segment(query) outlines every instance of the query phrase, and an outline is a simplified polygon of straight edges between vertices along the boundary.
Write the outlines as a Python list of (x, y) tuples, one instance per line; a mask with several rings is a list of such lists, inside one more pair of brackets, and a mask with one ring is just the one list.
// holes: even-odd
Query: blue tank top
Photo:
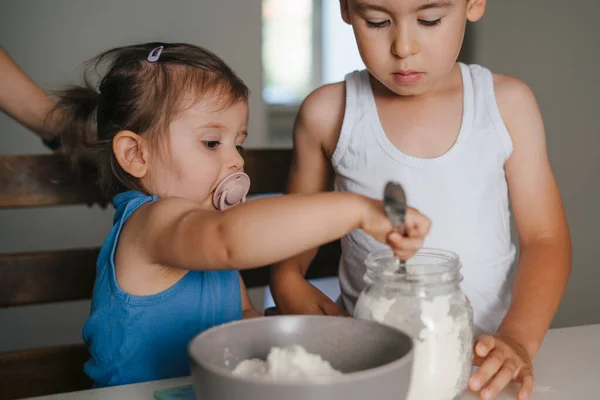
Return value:
[(99, 254), (96, 270), (96, 278), (93, 292), (90, 316), (83, 329), (83, 337), (88, 346), (91, 358), (84, 366), (85, 374), (93, 380), (95, 387), (119, 385), (189, 375), (189, 363), (187, 353), (187, 344), (196, 334), (216, 325), (240, 319), (242, 315), (239, 273), (234, 270), (208, 271), (190, 271), (172, 287), (158, 294), (147, 296), (135, 296), (126, 293), (119, 288), (115, 274), (114, 256), (121, 229), (130, 215), (141, 206), (159, 198), (132, 191), (118, 194), (114, 199), (115, 212), (114, 225)]

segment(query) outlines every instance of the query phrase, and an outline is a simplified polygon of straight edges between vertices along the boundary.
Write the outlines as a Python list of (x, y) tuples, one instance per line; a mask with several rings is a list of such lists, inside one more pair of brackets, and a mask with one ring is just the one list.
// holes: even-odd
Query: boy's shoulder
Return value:
[(300, 107), (294, 131), (296, 136), (309, 136), (314, 140), (322, 144), (326, 149), (337, 143), (344, 117), (346, 101), (346, 89), (344, 81), (324, 85), (316, 89), (305, 98)]
[(494, 90), (498, 104), (515, 101), (531, 100), (535, 101), (535, 98), (531, 89), (525, 82), (517, 78), (508, 75), (493, 73)]
[(343, 117), (345, 106), (345, 96), (346, 90), (344, 81), (324, 85), (316, 89), (307, 96), (302, 103), (300, 109), (300, 115), (310, 121), (329, 123), (333, 120)]
[(532, 91), (525, 82), (515, 77), (503, 74), (495, 73), (484, 66), (477, 64), (468, 64), (469, 70), (477, 76), (485, 76), (486, 82), (490, 73), (492, 75), (494, 94), (498, 103), (503, 102), (510, 101), (514, 99), (521, 99), (525, 98), (530, 100), (534, 98)]
[(493, 80), (495, 97), (498, 109), (512, 139), (515, 140), (515, 135), (521, 136), (531, 130), (530, 127), (535, 126), (543, 126), (540, 112), (537, 101), (533, 92), (529, 86), (523, 81), (517, 78), (511, 76), (500, 74), (493, 74)]

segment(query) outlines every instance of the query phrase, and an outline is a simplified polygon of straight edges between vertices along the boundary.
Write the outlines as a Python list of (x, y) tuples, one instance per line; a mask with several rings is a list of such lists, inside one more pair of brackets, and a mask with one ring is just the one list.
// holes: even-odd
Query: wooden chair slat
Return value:
[(0, 208), (6, 208), (48, 206), (67, 205), (93, 202), (104, 198), (99, 192), (91, 187), (87, 188), (76, 179), (70, 169), (68, 161), (61, 155), (51, 154), (53, 155), (26, 155), (4, 156), (0, 157)]
[(82, 344), (80, 345), (65, 346), (0, 353), (0, 400), (4, 400), (47, 395), (71, 391), (91, 389), (92, 383), (83, 372), (83, 365), (89, 358), (87, 347)]
[(6, 254), (0, 254), (0, 307), (17, 306), (83, 299), (87, 299), (91, 297), (95, 274), (95, 266), (98, 253), (98, 249), (79, 249), (45, 252)]
[[(85, 299), (91, 298), (95, 274), (95, 264), (99, 249), (80, 249), (49, 252), (6, 254), (0, 254), (0, 307), (13, 306), (19, 306)], [(338, 240), (321, 247), (309, 269), (307, 275), (309, 279), (337, 276), (340, 247)], [(242, 271), (242, 275), (248, 288), (254, 287), (265, 286), (269, 284), (269, 267)]]
[[(92, 203), (104, 200), (104, 196), (100, 192), (98, 188), (90, 184), (81, 183), (73, 174), (65, 157), (57, 154), (48, 155), (22, 155), (0, 156), (0, 208), (9, 208), (54, 206)], [(251, 194), (258, 194), (280, 192), (284, 192), (292, 157), (292, 150), (270, 150), (258, 149), (256, 150), (247, 150), (244, 155), (246, 163), (245, 168), (252, 180)]]
[(246, 150), (244, 153), (245, 164), (244, 168), (246, 173), (251, 177), (251, 183), (250, 194), (280, 193), (285, 191), (290, 167), (292, 163), (292, 151), (288, 149), (280, 150), (274, 149)]

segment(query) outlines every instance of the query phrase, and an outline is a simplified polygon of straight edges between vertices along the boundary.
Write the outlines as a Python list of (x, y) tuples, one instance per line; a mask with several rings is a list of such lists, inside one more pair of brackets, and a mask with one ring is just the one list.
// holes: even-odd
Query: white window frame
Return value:
[[(300, 104), (272, 104), (266, 103), (267, 113), (267, 119), (268, 137), (271, 145), (288, 147), (292, 145), (292, 133), (294, 121), (299, 109)], [(316, 88), (321, 85), (322, 79), (323, 62), (322, 51), (322, 0), (313, 0), (312, 35), (313, 40), (312, 47), (312, 63), (311, 80), (312, 86)], [(335, 1), (333, 0), (323, 0), (326, 1)]]

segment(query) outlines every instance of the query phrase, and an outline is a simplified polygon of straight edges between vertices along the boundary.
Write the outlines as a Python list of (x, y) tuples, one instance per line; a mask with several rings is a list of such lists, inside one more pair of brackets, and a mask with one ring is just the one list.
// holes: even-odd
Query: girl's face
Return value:
[(219, 183), (226, 177), (235, 172), (243, 171), (244, 160), (241, 154), (243, 144), (247, 136), (248, 106), (244, 100), (227, 107), (220, 106), (214, 97), (207, 96), (202, 101), (195, 103), (180, 113), (170, 124), (167, 143), (168, 150), (155, 152), (156, 156), (152, 158), (148, 175), (144, 179), (143, 185), (152, 193), (160, 197), (180, 197), (198, 202), (206, 209), (214, 210), (212, 196)]

